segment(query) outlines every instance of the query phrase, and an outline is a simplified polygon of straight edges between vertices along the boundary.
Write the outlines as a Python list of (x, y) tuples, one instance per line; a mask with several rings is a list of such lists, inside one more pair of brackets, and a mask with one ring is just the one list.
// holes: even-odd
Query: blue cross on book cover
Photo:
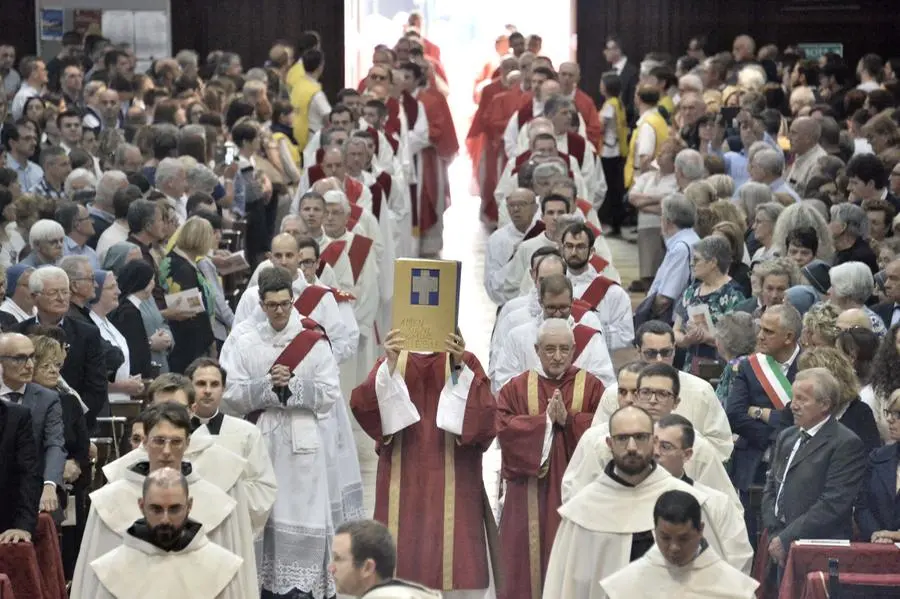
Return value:
[(456, 261), (411, 259), (402, 258), (395, 261), (392, 327), (401, 331), (405, 340), (405, 349), (412, 351), (445, 352), (445, 341), (448, 335), (455, 332), (457, 327), (461, 274), (461, 263)]
[(439, 306), (440, 269), (411, 268), (411, 283), (410, 304), (421, 306)]

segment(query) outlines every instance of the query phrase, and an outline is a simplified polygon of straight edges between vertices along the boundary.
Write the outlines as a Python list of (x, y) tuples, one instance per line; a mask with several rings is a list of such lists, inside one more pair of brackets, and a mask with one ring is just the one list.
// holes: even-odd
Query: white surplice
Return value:
[[(597, 307), (597, 312), (610, 351), (632, 347), (634, 339), (633, 311), (630, 295), (621, 285), (613, 285), (608, 288), (606, 294)], [(574, 274), (570, 271), (566, 274), (573, 286), (573, 290), (575, 298), (581, 298), (589, 286), (599, 274), (592, 265), (588, 264), (584, 272), (579, 274)]]
[[(509, 333), (508, 337), (500, 340), (501, 344), (496, 356), (496, 366), (493, 370), (492, 389), (496, 394), (511, 379), (526, 371), (537, 368), (540, 364), (535, 348), (539, 328), (543, 321), (543, 315), (540, 315), (530, 321), (516, 327)], [(573, 365), (589, 372), (600, 379), (606, 387), (616, 381), (614, 370), (605, 339), (601, 331), (601, 324), (594, 313), (588, 312), (582, 318), (580, 324), (597, 330), (579, 356), (574, 360)], [(577, 325), (571, 315), (568, 320), (571, 328)]]
[[(354, 318), (350, 324), (343, 318), (338, 304), (332, 293), (325, 293), (311, 313), (300, 316), (311, 318), (323, 327), (331, 343), (332, 350), (338, 363), (342, 363), (353, 357), (358, 349), (359, 335), (359, 328)], [(249, 319), (259, 322), (265, 321), (266, 316), (260, 305), (259, 288), (255, 286), (246, 288), (242, 295), (235, 311), (233, 328)], [(301, 274), (295, 278), (292, 284), (295, 301), (309, 285)]]
[[(689, 373), (679, 371), (680, 391), (679, 396), (680, 400), (673, 413), (686, 417), (693, 425), (696, 431), (708, 440), (716, 450), (723, 462), (729, 459), (734, 447), (731, 430), (726, 414), (711, 385), (706, 381)], [(615, 384), (606, 388), (594, 416), (593, 424), (606, 423), (610, 417), (618, 408), (618, 386)]]
[(686, 566), (680, 567), (668, 562), (655, 544), (643, 557), (601, 581), (600, 585), (610, 599), (656, 599), (663, 597), (685, 599), (752, 599), (760, 583), (725, 563), (714, 551), (707, 548)]
[[(514, 160), (510, 160), (507, 164), (500, 176), (494, 193), (494, 197), (498, 207), (498, 227), (502, 227), (511, 222), (508, 208), (506, 204), (506, 198), (518, 188), (518, 171), (513, 172), (516, 165)], [(580, 166), (574, 156), (569, 156), (568, 168), (572, 173), (576, 189), (577, 197), (588, 198), (588, 188), (581, 174)]]
[(178, 551), (165, 551), (148, 542), (125, 533), (122, 545), (93, 561), (90, 565), (97, 583), (96, 589), (88, 596), (94, 599), (147, 599), (189, 597), (193, 599), (248, 599), (241, 592), (237, 575), (244, 560), (239, 556), (210, 541), (201, 525), (186, 548)]
[[(322, 267), (322, 272), (314, 284), (320, 284), (327, 287), (336, 287), (337, 280), (330, 265), (326, 264)], [(260, 273), (264, 270), (273, 266), (272, 260), (266, 259), (261, 262), (254, 271), (248, 283), (248, 286), (258, 286), (258, 278)], [(320, 249), (325, 245), (321, 243), (321, 239), (315, 239), (320, 246)]]
[[(237, 454), (216, 442), (214, 438), (208, 435), (193, 436), (184, 454), (184, 460), (190, 463), (193, 471), (205, 481), (214, 485), (234, 499), (239, 510), (248, 514), (254, 538), (260, 535), (271, 511), (275, 498), (277, 485), (271, 469), (252, 464)], [(149, 460), (144, 447), (140, 447), (104, 466), (103, 471), (108, 481), (113, 482), (124, 478), (130, 469), (137, 464)]]
[(559, 508), (561, 522), (551, 550), (543, 592), (543, 599), (605, 599), (606, 595), (598, 584), (600, 580), (624, 568), (629, 562), (633, 534), (654, 530), (653, 510), (659, 495), (670, 490), (680, 490), (697, 495), (690, 485), (673, 477), (661, 467), (656, 467), (644, 481), (632, 487), (623, 486), (605, 474), (591, 483)]
[(229, 374), (223, 402), (235, 413), (244, 414), (263, 409), (257, 424), (267, 445), (279, 482), (277, 497), (263, 536), (260, 581), (264, 588), (283, 595), (295, 588), (312, 593), (316, 599), (335, 595), (334, 581), (326, 569), (330, 559), (330, 546), (335, 527), (346, 521), (363, 518), (361, 477), (348, 412), (340, 390), (337, 364), (326, 340), (317, 341), (294, 371), (288, 386), (291, 395), (284, 406), (273, 391), (269, 370), (282, 351), (303, 330), (299, 315), (292, 311), (288, 324), (277, 332), (266, 322), (246, 321), (234, 328), (222, 349), (221, 363)]
[[(90, 565), (94, 560), (121, 546), (124, 533), (134, 522), (142, 517), (138, 504), (145, 476), (134, 469), (127, 469), (119, 480), (107, 484), (90, 494), (91, 504), (71, 588), (70, 599), (96, 599), (98, 580)], [(237, 574), (237, 585), (240, 590), (240, 597), (258, 597), (258, 585), (253, 536), (249, 514), (229, 495), (194, 472), (187, 475), (190, 496), (193, 501), (191, 517), (205, 528), (211, 541), (242, 558), (243, 562)], [(134, 466), (139, 469), (145, 462)], [(189, 470), (189, 463), (183, 466)]]

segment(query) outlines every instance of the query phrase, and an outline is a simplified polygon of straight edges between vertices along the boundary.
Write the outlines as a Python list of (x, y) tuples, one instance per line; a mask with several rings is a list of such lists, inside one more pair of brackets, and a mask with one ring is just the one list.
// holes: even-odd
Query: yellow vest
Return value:
[(645, 123), (653, 127), (655, 134), (655, 141), (654, 158), (659, 154), (661, 146), (667, 139), (669, 135), (669, 128), (665, 120), (655, 108), (642, 116), (632, 135), (627, 159), (625, 167), (625, 182), (626, 188), (630, 188), (634, 181), (634, 175), (636, 160), (636, 153), (640, 127)]
[(299, 147), (293, 143), (291, 139), (285, 134), (281, 132), (275, 132), (272, 136), (274, 141), (278, 143), (280, 147), (281, 140), (286, 141), (286, 144), (293, 162), (298, 168), (302, 168), (301, 159), (301, 155)]
[(305, 70), (301, 61), (297, 61), (289, 70), (285, 78), (285, 82), (289, 91), (293, 88), (296, 83), (305, 76)]
[(675, 108), (673, 99), (669, 96), (667, 94), (663, 94), (657, 106), (665, 109), (667, 116), (667, 120), (671, 121), (673, 117), (675, 112)]
[(614, 112), (618, 147), (620, 156), (627, 156), (628, 152), (628, 139), (629, 131), (627, 123), (627, 117), (625, 109), (619, 98), (614, 97), (607, 100), (601, 109), (601, 113), (604, 111), (607, 105), (613, 106)]
[(290, 101), (294, 109), (294, 122), (293, 126), (294, 136), (299, 147), (305, 148), (309, 137), (309, 109), (313, 96), (322, 89), (319, 83), (307, 77), (303, 76), (298, 79), (291, 88), (290, 97)]

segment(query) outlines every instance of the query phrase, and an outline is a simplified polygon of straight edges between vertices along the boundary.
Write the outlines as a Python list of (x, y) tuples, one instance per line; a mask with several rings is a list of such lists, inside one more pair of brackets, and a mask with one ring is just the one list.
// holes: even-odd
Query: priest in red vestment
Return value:
[[(425, 110), (430, 145), (421, 151), (421, 171), (419, 196), (418, 223), (420, 235), (420, 255), (424, 257), (435, 257), (439, 255), (443, 242), (443, 213), (449, 207), (450, 193), (448, 167), (458, 153), (459, 145), (452, 114), (445, 96), (433, 86), (429, 85), (419, 89), (417, 96)], [(430, 68), (427, 64), (420, 64), (427, 78)]]
[(500, 530), (500, 553), (504, 579), (498, 597), (502, 599), (540, 599), (544, 575), (560, 518), (557, 511), (561, 504), (561, 481), (570, 457), (584, 431), (588, 429), (604, 389), (603, 383), (593, 375), (572, 365), (574, 338), (568, 323), (561, 319), (548, 319), (540, 327), (535, 345), (541, 366), (513, 378), (501, 389), (498, 399), (497, 435), (502, 457), (501, 475), (507, 484)]
[(481, 216), (483, 221), (496, 226), (498, 215), (494, 192), (505, 162), (502, 158), (503, 142), (502, 131), (492, 130), (493, 135), (489, 135), (488, 118), (494, 100), (497, 95), (507, 91), (519, 82), (519, 77), (510, 76), (518, 67), (518, 61), (510, 56), (500, 63), (500, 77), (489, 84), (483, 89), (480, 102), (473, 118), (466, 140), (466, 145), (473, 167), (473, 177), (477, 181), (481, 199)]
[(397, 543), (396, 576), (444, 591), (445, 599), (485, 598), (490, 582), (486, 529), (493, 529), (493, 518), (484, 495), (482, 477), (482, 456), (495, 436), (496, 407), (489, 382), (477, 358), (466, 350), (461, 335), (448, 335), (445, 353), (417, 353), (404, 350), (406, 341), (399, 330), (391, 330), (384, 342), (385, 357), (378, 360), (365, 382), (352, 392), (351, 408), (362, 429), (375, 440), (379, 458), (376, 485), (375, 519), (386, 524)]

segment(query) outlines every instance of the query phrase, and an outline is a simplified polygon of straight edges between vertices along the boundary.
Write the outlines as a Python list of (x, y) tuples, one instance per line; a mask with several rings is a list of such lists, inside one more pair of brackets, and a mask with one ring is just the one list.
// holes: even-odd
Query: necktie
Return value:
[(801, 431), (800, 444), (798, 448), (798, 450), (811, 440), (812, 436), (806, 431)]
[(10, 392), (6, 394), (7, 399), (12, 403), (18, 404), (22, 400), (23, 394), (19, 392)]

